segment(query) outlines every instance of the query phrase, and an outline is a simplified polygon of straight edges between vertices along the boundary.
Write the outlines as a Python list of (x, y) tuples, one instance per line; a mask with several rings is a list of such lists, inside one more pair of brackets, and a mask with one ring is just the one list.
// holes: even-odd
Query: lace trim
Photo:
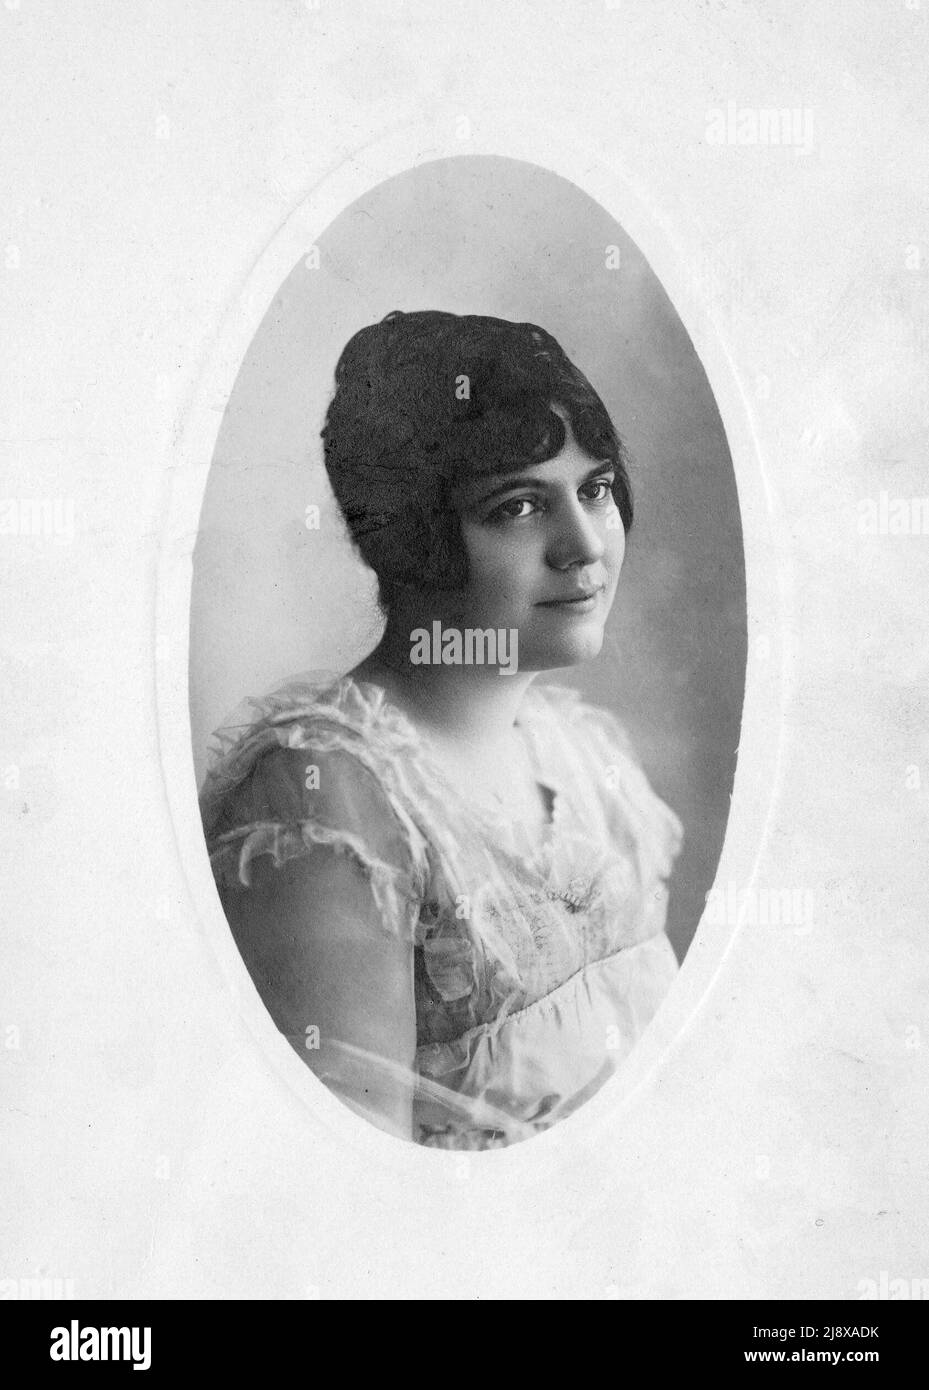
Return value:
[(210, 860), (217, 881), (227, 886), (249, 888), (251, 884), (251, 862), (257, 855), (270, 854), (276, 870), (296, 857), (310, 854), (316, 845), (330, 847), (335, 853), (347, 856), (361, 869), (370, 884), (376, 905), (385, 923), (404, 923), (410, 936), (414, 936), (422, 894), (422, 887), (412, 882), (402, 870), (373, 856), (360, 838), (350, 832), (323, 825), (309, 818), (295, 823), (271, 822), (254, 822), (217, 836)]

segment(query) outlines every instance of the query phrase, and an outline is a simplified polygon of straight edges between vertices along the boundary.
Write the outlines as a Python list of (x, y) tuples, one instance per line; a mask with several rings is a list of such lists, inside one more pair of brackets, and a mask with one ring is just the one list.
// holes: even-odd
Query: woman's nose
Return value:
[(557, 512), (548, 550), (548, 560), (555, 568), (564, 568), (572, 564), (591, 564), (603, 556), (605, 548), (604, 540), (594, 520), (589, 516), (580, 501), (568, 502)]

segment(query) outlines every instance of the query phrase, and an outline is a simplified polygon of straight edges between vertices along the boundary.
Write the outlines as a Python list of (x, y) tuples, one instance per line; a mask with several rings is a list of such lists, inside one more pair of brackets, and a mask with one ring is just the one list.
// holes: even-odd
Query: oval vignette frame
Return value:
[[(276, 231), (221, 320), (176, 426), (158, 563), (155, 630), (156, 650), (184, 651), (185, 661), (155, 661), (158, 738), (167, 797), (181, 861), (193, 903), (228, 988), (254, 1040), (311, 1118), (370, 1160), (393, 1167), (414, 1164), (422, 1174), (447, 1163), (448, 1153), (393, 1138), (350, 1110), (314, 1074), (281, 1037), (240, 956), (215, 889), (200, 822), (189, 707), (190, 617), (194, 547), (220, 422), (214, 402), (229, 399), (241, 362), (276, 292), (298, 261), (347, 206), (382, 182), (413, 167), (463, 154), (458, 141), (439, 148), (435, 130), (413, 123), (352, 153), (314, 187)], [(776, 556), (768, 490), (745, 396), (709, 308), (687, 292), (686, 263), (623, 174), (586, 149), (583, 162), (560, 132), (535, 122), (531, 128), (500, 110), (486, 125), (493, 135), (469, 142), (467, 153), (521, 160), (567, 179), (600, 204), (636, 244), (671, 300), (702, 364), (726, 433), (735, 476), (744, 548), (748, 645), (740, 742), (730, 810), (714, 883), (741, 883), (749, 900), (780, 770), (780, 704), (786, 649), (782, 627), (781, 578), (771, 558)], [(735, 939), (741, 922), (709, 923), (704, 912), (677, 977), (659, 1011), (618, 1072), (574, 1114), (529, 1141), (473, 1155), (500, 1184), (544, 1176), (565, 1161), (565, 1146), (587, 1149), (607, 1123), (628, 1107), (683, 1039)]]

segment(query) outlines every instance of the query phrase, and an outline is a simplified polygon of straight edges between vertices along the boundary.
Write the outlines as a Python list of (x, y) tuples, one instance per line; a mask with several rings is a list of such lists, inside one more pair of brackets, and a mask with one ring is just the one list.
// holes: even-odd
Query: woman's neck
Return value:
[(411, 628), (407, 622), (389, 622), (382, 638), (372, 652), (351, 671), (352, 677), (382, 686), (395, 701), (440, 740), (485, 751), (496, 744), (503, 747), (512, 740), (515, 718), (535, 672), (514, 671), (504, 674), (499, 664), (446, 664), (433, 660), (416, 664), (411, 661)]

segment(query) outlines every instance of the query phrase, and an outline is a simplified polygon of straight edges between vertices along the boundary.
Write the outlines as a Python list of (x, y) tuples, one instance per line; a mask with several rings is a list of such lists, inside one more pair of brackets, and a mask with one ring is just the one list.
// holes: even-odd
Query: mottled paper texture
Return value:
[[(0, 1298), (921, 1298), (927, 1295), (925, 845), (929, 783), (924, 625), (929, 503), (925, 464), (927, 329), (925, 1), (842, 5), (527, 4), (297, 3), (114, 6), (5, 0), (0, 17), (7, 108), (0, 269), (5, 345), (0, 553), (9, 596), (1, 645), (5, 956), (0, 998), (4, 1203)], [(354, 201), (428, 161), (492, 156), (568, 180), (631, 238), (693, 343), (731, 455), (745, 568), (746, 663), (731, 811), (714, 801), (717, 868), (688, 911), (703, 915), (663, 1009), (620, 1075), (556, 1130), (499, 1154), (427, 1153), (377, 1132), (341, 1106), (280, 1041), (241, 967), (214, 893), (196, 811), (199, 740), (250, 670), (191, 604), (194, 548), (219, 430), (246, 354), (287, 277)], [(668, 692), (638, 716), (647, 758), (669, 785), (690, 759), (694, 786), (713, 787), (723, 708), (682, 711)], [(657, 606), (629, 619), (650, 673), (679, 618)], [(652, 536), (665, 557), (661, 593), (675, 589), (659, 518), (701, 498), (679, 484), (653, 504)], [(718, 602), (726, 581), (702, 558), (692, 601)], [(330, 322), (306, 326), (307, 354), (339, 335)], [(282, 438), (268, 398), (251, 429)], [(294, 633), (301, 595), (285, 592), (283, 633)], [(570, 323), (571, 282), (551, 294)], [(451, 265), (468, 247), (434, 247)], [(655, 694), (629, 674), (627, 696)]]

